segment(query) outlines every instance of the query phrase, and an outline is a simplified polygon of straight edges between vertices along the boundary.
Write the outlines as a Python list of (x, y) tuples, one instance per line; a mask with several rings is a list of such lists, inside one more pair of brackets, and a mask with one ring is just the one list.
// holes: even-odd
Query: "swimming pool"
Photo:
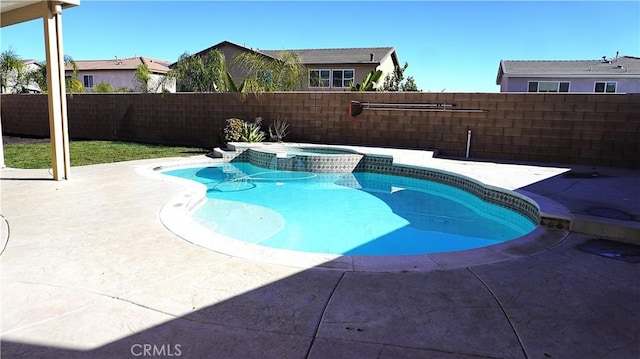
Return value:
[(207, 186), (207, 201), (192, 215), (195, 221), (212, 231), (232, 238), (266, 247), (306, 252), (345, 255), (405, 255), (447, 252), (484, 247), (518, 238), (532, 231), (538, 224), (521, 213), (484, 200), (458, 187), (417, 178), (364, 171), (340, 173), (317, 173), (302, 171), (278, 171), (241, 161), (207, 166), (162, 171), (163, 173), (199, 182)]

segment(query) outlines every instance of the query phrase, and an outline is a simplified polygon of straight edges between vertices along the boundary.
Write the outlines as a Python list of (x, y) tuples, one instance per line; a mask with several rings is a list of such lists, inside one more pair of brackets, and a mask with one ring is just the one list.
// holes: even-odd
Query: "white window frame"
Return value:
[[(308, 87), (311, 88), (330, 88), (331, 86), (332, 77), (332, 73), (330, 69), (310, 69), (309, 72), (309, 76)], [(311, 76), (312, 71), (313, 72), (317, 72), (318, 74), (318, 85), (314, 86), (311, 82), (312, 77)], [(325, 80), (322, 77), (322, 72), (327, 72), (328, 76)], [(325, 82), (326, 80), (326, 86), (325, 84), (324, 86)]]
[[(355, 70), (353, 69), (333, 69), (331, 73), (331, 87), (336, 88), (348, 88), (352, 82), (353, 84), (355, 80)], [(341, 82), (342, 86), (334, 86), (334, 81), (336, 80), (334, 76), (335, 72), (341, 72), (342, 74)], [(347, 71), (351, 71), (352, 75), (349, 79), (345, 78), (344, 73)]]
[[(87, 75), (83, 75), (83, 86), (86, 88), (93, 88), (94, 86), (94, 76), (93, 74), (89, 74)], [(87, 82), (90, 82), (90, 86), (87, 86)], [(88, 80), (90, 81), (87, 81)]]
[[(594, 84), (594, 93), (617, 93), (617, 81), (595, 81)], [(604, 84), (604, 91), (601, 92), (597, 91), (596, 90), (598, 84)], [(612, 92), (608, 92), (607, 90), (607, 86), (610, 84), (614, 84), (614, 91)]]
[[(534, 92), (541, 93), (569, 93), (570, 92), (571, 82), (569, 81), (561, 81), (554, 80), (550, 81), (528, 81), (527, 92), (533, 92), (531, 91), (530, 91), (531, 83), (536, 83), (536, 91)], [(556, 91), (540, 91), (540, 83), (544, 83), (548, 84), (552, 83), (556, 83)], [(562, 83), (566, 83), (568, 84), (566, 92), (562, 91), (562, 92), (560, 90), (560, 84)]]

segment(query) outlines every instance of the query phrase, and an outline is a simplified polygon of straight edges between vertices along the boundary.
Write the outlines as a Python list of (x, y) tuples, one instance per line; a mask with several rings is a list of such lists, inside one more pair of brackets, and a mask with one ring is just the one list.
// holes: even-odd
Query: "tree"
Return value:
[(413, 91), (415, 92), (420, 91), (417, 86), (413, 77), (414, 76), (409, 76), (403, 84), (401, 84), (400, 90), (408, 92)]
[(152, 78), (150, 70), (146, 64), (140, 64), (136, 69), (134, 73), (134, 78), (137, 83), (137, 89), (141, 92), (145, 93), (149, 92), (149, 86)]
[(404, 67), (395, 66), (393, 72), (385, 77), (382, 89), (384, 91), (399, 91), (401, 82), (404, 80), (404, 72), (408, 66), (408, 64), (406, 61), (403, 66)]
[[(28, 77), (25, 77), (24, 64), (21, 58), (12, 50), (7, 50), (0, 54), (0, 78), (1, 92), (3, 93), (8, 90), (14, 93), (18, 93), (24, 91), (28, 82)], [(7, 87), (11, 85), (11, 90)]]
[(166, 75), (159, 78), (154, 79), (154, 75), (146, 64), (140, 64), (136, 69), (134, 73), (134, 79), (136, 83), (136, 90), (140, 92), (147, 93), (152, 92), (154, 93), (161, 89), (165, 90), (165, 84), (171, 77), (170, 75)]
[[(66, 70), (69, 66), (72, 70), (73, 76), (69, 77), (65, 76), (66, 92), (71, 94), (76, 93), (84, 93), (85, 91), (83, 84), (77, 79), (78, 71), (79, 73), (78, 67), (76, 63), (70, 55), (64, 55), (64, 70)], [(46, 71), (46, 66), (44, 66), (44, 67)]]
[(244, 80), (241, 92), (252, 92), (289, 91), (301, 90), (307, 75), (307, 70), (298, 54), (290, 51), (281, 51), (275, 58), (271, 58), (259, 53), (253, 52), (243, 52), (236, 55), (232, 60), (233, 64), (244, 70), (247, 76)]
[(406, 61), (402, 67), (395, 66), (393, 72), (385, 77), (384, 82), (382, 88), (383, 91), (419, 91), (413, 77), (409, 76), (403, 84), (404, 79), (404, 74), (408, 66)]
[(216, 49), (209, 52), (205, 55), (191, 55), (184, 53), (179, 59), (175, 68), (171, 70), (167, 76), (175, 78), (180, 87), (179, 90), (185, 92), (224, 92), (229, 90), (228, 78), (229, 78), (226, 67), (226, 61), (224, 55), (221, 51)]
[[(71, 56), (67, 55), (64, 55), (64, 69), (70, 68), (72, 70), (73, 76), (65, 76), (65, 80), (66, 92), (71, 94), (76, 93), (84, 93), (85, 91), (83, 84), (77, 79), (78, 69), (77, 65)], [(39, 69), (36, 70), (28, 76), (37, 83), (43, 93), (47, 92), (48, 88), (46, 68), (47, 70), (46, 62), (42, 62)]]
[(42, 93), (46, 93), (48, 88), (47, 84), (46, 67), (46, 63), (44, 62), (38, 63), (39, 67), (28, 74), (30, 80), (37, 83)]

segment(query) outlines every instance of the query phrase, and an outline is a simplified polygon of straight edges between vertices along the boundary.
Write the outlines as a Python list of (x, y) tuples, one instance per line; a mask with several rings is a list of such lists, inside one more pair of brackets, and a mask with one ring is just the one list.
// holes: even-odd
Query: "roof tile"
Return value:
[(505, 60), (501, 61), (501, 67), (504, 74), (552, 74), (573, 75), (596, 74), (620, 74), (624, 73), (631, 74), (640, 74), (640, 58), (628, 56), (621, 56), (621, 57), (603, 60), (568, 60), (564, 61), (554, 60), (538, 60), (534, 61), (528, 60), (523, 61), (519, 60)]
[[(155, 59), (144, 57), (133, 57), (131, 58), (124, 58), (122, 59), (116, 58), (112, 60), (99, 60), (75, 61), (79, 71), (104, 70), (135, 70), (139, 65), (146, 64), (153, 73), (165, 73), (169, 71), (169, 62), (162, 60)], [(71, 69), (70, 65), (67, 65), (67, 70)]]

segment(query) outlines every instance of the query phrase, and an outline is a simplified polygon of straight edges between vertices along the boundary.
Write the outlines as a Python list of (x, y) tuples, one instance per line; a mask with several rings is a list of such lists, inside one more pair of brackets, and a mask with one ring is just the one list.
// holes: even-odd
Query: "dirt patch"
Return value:
[(4, 146), (5, 145), (11, 145), (26, 144), (43, 143), (50, 142), (50, 138), (32, 137), (28, 137), (8, 136), (2, 136)]

